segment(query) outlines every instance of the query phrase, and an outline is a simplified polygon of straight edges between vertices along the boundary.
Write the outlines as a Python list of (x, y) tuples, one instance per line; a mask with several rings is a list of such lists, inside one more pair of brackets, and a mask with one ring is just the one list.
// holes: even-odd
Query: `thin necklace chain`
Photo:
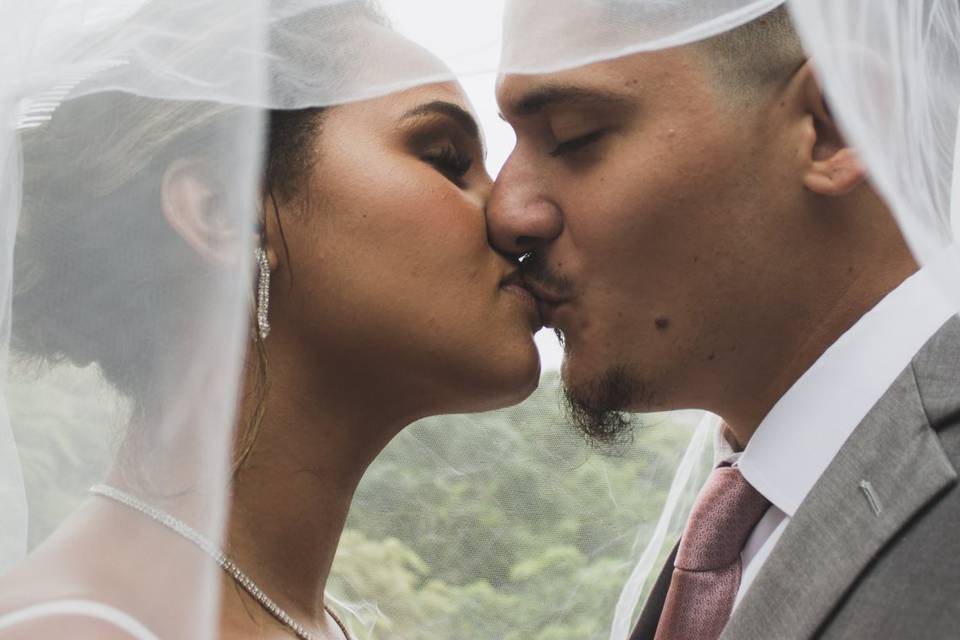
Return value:
[[(145, 515), (189, 541), (215, 560), (218, 565), (226, 572), (273, 617), (293, 631), (302, 640), (321, 640), (319, 637), (309, 632), (265, 593), (213, 542), (181, 520), (170, 514), (152, 506), (125, 492), (105, 484), (99, 484), (90, 488), (90, 493), (113, 500)], [(326, 604), (325, 611), (335, 622), (347, 640), (352, 640), (344, 623)]]

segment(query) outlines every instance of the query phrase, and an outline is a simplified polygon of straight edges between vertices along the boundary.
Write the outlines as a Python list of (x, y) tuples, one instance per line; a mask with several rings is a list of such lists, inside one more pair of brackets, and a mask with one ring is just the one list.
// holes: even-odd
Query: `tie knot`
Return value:
[(738, 468), (723, 466), (714, 470), (697, 499), (680, 542), (675, 567), (691, 571), (708, 571), (723, 568), (736, 561), (750, 533), (771, 504), (744, 479)]

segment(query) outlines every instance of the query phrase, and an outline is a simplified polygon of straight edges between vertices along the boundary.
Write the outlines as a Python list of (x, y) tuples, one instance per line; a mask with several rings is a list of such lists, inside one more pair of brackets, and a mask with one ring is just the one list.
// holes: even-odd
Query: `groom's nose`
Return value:
[(510, 158), (496, 180), (487, 208), (487, 227), (491, 244), (503, 253), (518, 255), (541, 248), (559, 236), (563, 228), (563, 218), (561, 210), (543, 190), (541, 182), (527, 170)]

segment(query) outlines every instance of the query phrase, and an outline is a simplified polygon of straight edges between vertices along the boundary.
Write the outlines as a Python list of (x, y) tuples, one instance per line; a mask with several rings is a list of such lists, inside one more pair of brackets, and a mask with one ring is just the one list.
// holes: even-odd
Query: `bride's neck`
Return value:
[(228, 532), (228, 552), (259, 586), (299, 621), (324, 619), (324, 591), (354, 492), (367, 467), (389, 441), (409, 421), (390, 409), (388, 400), (364, 384), (337, 373), (318, 383), (316, 372), (312, 376), (291, 367), (272, 367), (264, 417), (253, 447), (235, 478)]

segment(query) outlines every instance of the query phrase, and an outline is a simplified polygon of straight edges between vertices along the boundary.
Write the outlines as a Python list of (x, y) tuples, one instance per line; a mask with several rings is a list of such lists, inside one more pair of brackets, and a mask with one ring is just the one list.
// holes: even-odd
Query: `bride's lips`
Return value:
[(538, 303), (533, 293), (527, 288), (519, 271), (514, 271), (501, 279), (500, 284), (500, 289), (510, 294), (520, 301), (528, 311), (531, 321), (531, 325), (534, 330), (539, 330), (543, 325), (538, 307)]

